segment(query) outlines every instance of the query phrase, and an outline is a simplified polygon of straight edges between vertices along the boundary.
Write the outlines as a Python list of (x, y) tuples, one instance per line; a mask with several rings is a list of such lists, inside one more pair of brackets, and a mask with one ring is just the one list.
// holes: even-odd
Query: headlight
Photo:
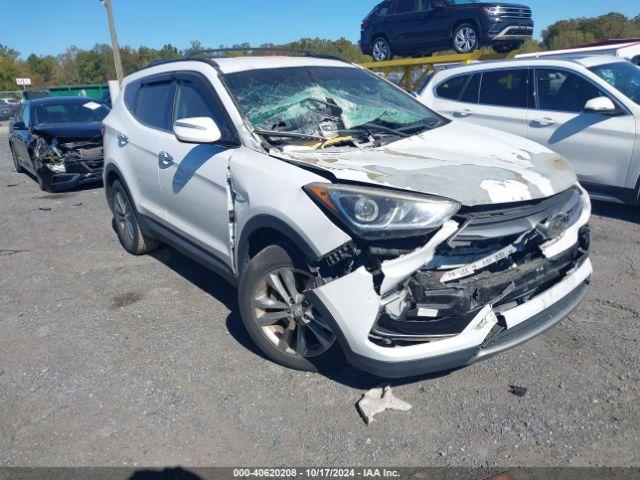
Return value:
[(323, 208), (328, 211), (357, 236), (364, 239), (375, 240), (393, 238), (414, 237), (429, 233), (437, 229), (460, 209), (460, 204), (451, 200), (365, 187), (315, 183), (303, 187), (306, 193)]
[(503, 14), (504, 12), (503, 8), (500, 6), (496, 6), (494, 7), (483, 7), (482, 11), (483, 10), (485, 14), (496, 16)]

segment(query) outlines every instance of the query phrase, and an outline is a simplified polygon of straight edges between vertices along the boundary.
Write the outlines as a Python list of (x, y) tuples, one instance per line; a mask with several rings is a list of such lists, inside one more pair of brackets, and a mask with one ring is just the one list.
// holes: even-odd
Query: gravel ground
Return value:
[[(547, 334), (506, 354), (448, 375), (394, 383), (394, 393), (414, 406), (409, 412), (385, 412), (370, 426), (365, 425), (353, 406), (365, 390), (382, 384), (380, 380), (346, 367), (330, 377), (289, 371), (260, 357), (240, 327), (234, 291), (219, 278), (168, 248), (141, 259), (127, 255), (120, 247), (113, 232), (102, 189), (90, 189), (57, 195), (42, 193), (30, 177), (14, 173), (5, 135), (0, 125), (0, 269), (0, 465), (16, 466), (157, 465), (302, 465), (491, 466), (495, 465), (550, 466), (640, 466), (639, 338), (640, 330), (640, 214), (637, 208), (596, 204), (593, 222), (595, 279), (587, 300), (573, 315)], [(529, 390), (523, 398), (509, 392), (509, 385), (524, 386)]]

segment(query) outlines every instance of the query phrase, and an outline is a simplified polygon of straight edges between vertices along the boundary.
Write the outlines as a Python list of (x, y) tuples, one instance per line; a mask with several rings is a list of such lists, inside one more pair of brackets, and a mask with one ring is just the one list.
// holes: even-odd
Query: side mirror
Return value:
[(22, 121), (15, 121), (12, 125), (12, 129), (15, 130), (27, 130), (26, 124)]
[(221, 131), (214, 120), (208, 117), (193, 117), (176, 120), (173, 126), (174, 134), (179, 141), (187, 143), (197, 143), (202, 144), (218, 142), (222, 137)]
[(610, 98), (603, 96), (601, 97), (593, 98), (586, 103), (583, 111), (586, 113), (594, 113), (606, 115), (616, 115), (620, 113), (619, 110)]

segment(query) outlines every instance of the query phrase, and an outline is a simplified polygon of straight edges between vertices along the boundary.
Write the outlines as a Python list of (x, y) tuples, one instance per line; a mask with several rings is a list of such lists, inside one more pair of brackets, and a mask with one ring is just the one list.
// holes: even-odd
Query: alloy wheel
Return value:
[(457, 33), (454, 40), (454, 43), (457, 50), (464, 53), (468, 53), (474, 50), (477, 44), (477, 35), (474, 29), (470, 27), (462, 27)]
[(255, 291), (254, 300), (255, 320), (268, 340), (284, 353), (298, 357), (309, 358), (316, 357), (328, 351), (333, 345), (336, 338), (325, 319), (307, 302), (304, 292), (313, 284), (313, 278), (309, 273), (289, 267), (285, 267), (268, 272), (259, 283)]
[(116, 227), (121, 238), (127, 246), (132, 246), (134, 243), (135, 228), (133, 214), (126, 199), (121, 191), (116, 191), (114, 194), (114, 215), (116, 223)]
[(390, 55), (390, 48), (387, 42), (383, 39), (377, 39), (374, 43), (372, 50), (372, 56), (375, 61), (384, 61), (389, 59)]

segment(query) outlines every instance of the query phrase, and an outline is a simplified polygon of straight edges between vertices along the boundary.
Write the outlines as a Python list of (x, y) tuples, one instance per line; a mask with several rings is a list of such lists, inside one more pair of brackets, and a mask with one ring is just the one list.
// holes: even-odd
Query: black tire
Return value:
[(114, 215), (113, 222), (114, 229), (123, 248), (132, 255), (140, 256), (149, 253), (157, 248), (160, 242), (144, 235), (140, 228), (136, 212), (126, 190), (120, 182), (116, 180), (111, 187), (109, 197), (111, 204), (110, 206)]
[(522, 42), (512, 42), (514, 43), (498, 44), (492, 46), (492, 47), (495, 52), (499, 54), (507, 54), (511, 52), (519, 49), (523, 44)]
[(381, 36), (375, 38), (372, 42), (371, 46), (371, 50), (373, 59), (377, 62), (393, 60), (394, 54), (390, 44), (386, 38)]
[[(284, 298), (276, 293), (281, 290), (266, 286), (265, 279), (274, 276), (281, 280), (280, 273), (288, 270), (296, 274), (294, 283), (298, 287), (305, 283), (305, 275), (309, 275), (309, 282), (313, 281), (307, 264), (297, 255), (288, 253), (294, 251), (290, 246), (272, 245), (264, 249), (253, 257), (245, 269), (240, 280), (238, 293), (240, 313), (244, 327), (255, 344), (267, 357), (279, 364), (292, 369), (316, 372), (320, 370), (332, 369), (345, 361), (336, 337), (329, 327), (329, 323), (316, 312), (312, 315), (316, 320), (310, 321), (296, 318), (292, 314), (273, 323), (260, 325), (259, 321), (267, 316), (289, 311), (274, 306), (272, 310), (261, 308), (261, 304)], [(298, 353), (299, 339), (298, 334), (304, 337), (302, 349), (306, 354)], [(282, 279), (279, 285), (286, 293), (290, 291), (289, 285)], [(285, 348), (288, 343), (285, 337), (295, 342), (295, 347)], [(295, 302), (302, 305), (306, 303), (303, 298)], [(304, 288), (298, 288), (299, 293), (303, 293)], [(306, 308), (312, 309), (308, 303)]]
[(471, 53), (478, 49), (480, 38), (478, 29), (475, 25), (468, 23), (464, 23), (457, 26), (454, 30), (452, 37), (452, 46), (455, 51), (460, 54), (464, 54)]
[(10, 142), (9, 146), (13, 161), (15, 171), (20, 174), (25, 173), (25, 169), (20, 165), (18, 160), (15, 154), (12, 144)]

